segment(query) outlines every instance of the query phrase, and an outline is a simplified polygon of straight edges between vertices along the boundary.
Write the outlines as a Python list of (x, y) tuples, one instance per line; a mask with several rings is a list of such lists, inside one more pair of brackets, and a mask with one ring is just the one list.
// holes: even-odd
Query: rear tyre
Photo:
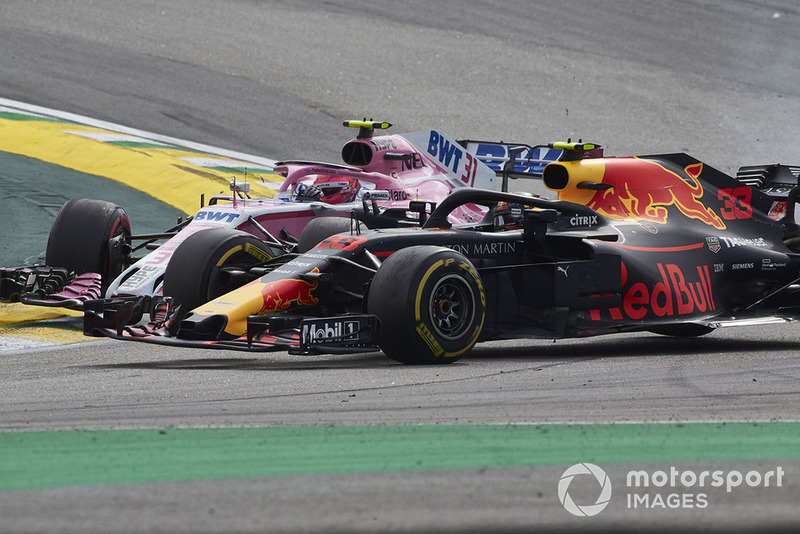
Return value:
[[(335, 234), (351, 232), (351, 219), (348, 217), (339, 217), (331, 216), (329, 217), (320, 217), (313, 219), (306, 225), (301, 234), (297, 247), (297, 252), (304, 253), (310, 250), (323, 240)], [(358, 221), (359, 229), (365, 229), (364, 225)]]
[(66, 268), (78, 274), (90, 272), (99, 273), (102, 277), (103, 292), (108, 286), (122, 271), (131, 252), (131, 231), (130, 222), (124, 208), (107, 201), (88, 199), (72, 199), (65, 203), (58, 213), (52, 225), (48, 240), (45, 258), (46, 265)]
[(172, 297), (174, 302), (182, 306), (183, 314), (248, 282), (250, 277), (231, 276), (231, 271), (225, 268), (238, 268), (244, 270), (249, 267), (273, 258), (273, 253), (265, 243), (248, 233), (228, 228), (214, 228), (200, 231), (189, 236), (177, 247), (170, 260), (165, 271), (163, 289), (164, 295)]
[(458, 359), (474, 346), (481, 332), (485, 316), (485, 294), (481, 279), (471, 262), (461, 254), (444, 247), (416, 246), (395, 252), (381, 265), (370, 286), (367, 309), (381, 320), (381, 332), (379, 346), (390, 358), (405, 364), (427, 364), (450, 363)]

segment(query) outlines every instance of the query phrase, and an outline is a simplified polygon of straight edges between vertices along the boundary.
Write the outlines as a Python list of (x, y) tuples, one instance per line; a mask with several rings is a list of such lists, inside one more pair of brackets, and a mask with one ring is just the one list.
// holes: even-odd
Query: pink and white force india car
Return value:
[[(48, 240), (44, 265), (0, 270), (0, 300), (80, 309), (87, 300), (118, 296), (170, 296), (188, 306), (205, 302), (241, 284), (240, 276), (248, 269), (290, 251), (305, 252), (330, 235), (350, 230), (352, 223), (374, 228), (422, 225), (432, 209), (454, 189), (469, 187), (495, 190), (495, 177), (503, 176), (503, 189), (516, 171), (529, 172), (561, 157), (563, 151), (553, 147), (473, 141), (457, 141), (436, 130), (407, 134), (373, 136), (375, 130), (390, 128), (389, 122), (345, 121), (345, 126), (360, 128), (358, 136), (344, 145), (342, 152), (343, 165), (305, 161), (286, 161), (276, 164), (273, 171), (286, 178), (274, 198), (249, 198), (249, 183), (231, 183), (231, 195), (215, 195), (194, 216), (161, 234), (133, 235), (125, 209), (110, 202), (86, 199), (69, 200), (56, 216)], [(474, 223), (485, 215), (480, 207), (467, 205), (451, 214), (452, 222)]]

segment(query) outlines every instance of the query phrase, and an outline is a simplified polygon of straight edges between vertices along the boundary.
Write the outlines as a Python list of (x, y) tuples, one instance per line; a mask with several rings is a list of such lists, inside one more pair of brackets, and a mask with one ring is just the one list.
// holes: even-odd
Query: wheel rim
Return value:
[(109, 240), (109, 248), (106, 253), (107, 270), (109, 278), (109, 282), (118, 276), (128, 266), (133, 263), (130, 259), (132, 253), (130, 232), (123, 223), (120, 223)]
[(430, 299), (430, 315), (433, 328), (438, 335), (447, 340), (453, 340), (459, 338), (469, 327), (472, 322), (475, 313), (473, 292), (471, 288), (460, 276), (450, 275), (439, 280), (434, 287)]

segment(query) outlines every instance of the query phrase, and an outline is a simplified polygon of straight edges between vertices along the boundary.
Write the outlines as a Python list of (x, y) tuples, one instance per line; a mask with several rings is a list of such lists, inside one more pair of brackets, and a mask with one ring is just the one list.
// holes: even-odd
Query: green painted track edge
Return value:
[(800, 422), (738, 423), (696, 423), (489, 425), (381, 425), (192, 428), (56, 431), (0, 431), (0, 490), (14, 490), (93, 485), (284, 476), (426, 470), (476, 469), (520, 466), (654, 462), (800, 459)]

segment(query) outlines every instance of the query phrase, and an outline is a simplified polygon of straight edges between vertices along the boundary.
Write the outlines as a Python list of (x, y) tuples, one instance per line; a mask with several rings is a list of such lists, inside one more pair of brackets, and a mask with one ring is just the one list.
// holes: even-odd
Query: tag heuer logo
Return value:
[(720, 241), (719, 243), (719, 238), (715, 237), (706, 237), (707, 244), (710, 251), (715, 254), (719, 252), (721, 248)]

